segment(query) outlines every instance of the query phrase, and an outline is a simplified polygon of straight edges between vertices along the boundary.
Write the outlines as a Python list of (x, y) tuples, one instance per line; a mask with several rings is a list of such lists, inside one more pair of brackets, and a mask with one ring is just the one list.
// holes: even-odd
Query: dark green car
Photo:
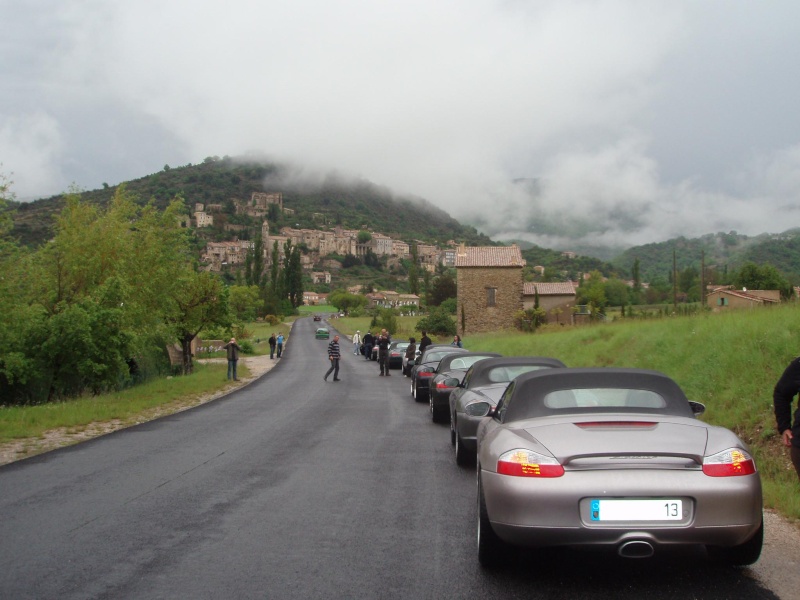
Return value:
[(315, 334), (315, 338), (318, 339), (329, 339), (330, 335), (329, 330), (326, 328), (317, 328)]

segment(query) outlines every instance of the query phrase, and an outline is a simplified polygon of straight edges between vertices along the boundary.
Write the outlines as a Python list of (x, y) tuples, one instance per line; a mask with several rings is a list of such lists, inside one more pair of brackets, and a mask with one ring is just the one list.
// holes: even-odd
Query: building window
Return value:
[(496, 306), (496, 294), (497, 288), (486, 288), (487, 294), (487, 306), (491, 307)]

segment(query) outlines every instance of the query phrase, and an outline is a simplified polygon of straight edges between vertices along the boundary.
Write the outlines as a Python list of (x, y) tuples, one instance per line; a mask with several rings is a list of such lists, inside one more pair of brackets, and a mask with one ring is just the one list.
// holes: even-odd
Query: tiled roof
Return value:
[(574, 283), (569, 282), (552, 282), (548, 283), (523, 283), (523, 295), (535, 296), (537, 289), (540, 296), (547, 295), (576, 295)]
[(455, 263), (455, 267), (523, 267), (525, 263), (518, 246), (513, 245), (508, 247), (468, 247), (459, 249), (456, 256)]
[(718, 289), (711, 293), (717, 293), (736, 297), (752, 301), (756, 303), (778, 303), (778, 300), (755, 295), (753, 294), (738, 290), (724, 289)]

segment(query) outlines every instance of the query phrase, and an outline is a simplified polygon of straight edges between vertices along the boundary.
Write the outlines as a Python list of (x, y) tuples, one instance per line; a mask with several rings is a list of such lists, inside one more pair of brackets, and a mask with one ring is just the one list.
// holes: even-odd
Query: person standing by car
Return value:
[(408, 376), (410, 368), (405, 366), (410, 364), (415, 359), (416, 349), (416, 341), (414, 337), (409, 337), (409, 344), (406, 349), (405, 354), (405, 361), (403, 365), (403, 375)]
[(389, 354), (388, 350), (391, 342), (391, 337), (386, 329), (382, 329), (377, 343), (378, 345), (378, 360), (380, 368), (380, 376), (390, 376), (388, 362)]
[(454, 346), (461, 348), (463, 347), (461, 339), (459, 335), (455, 335), (451, 345)]
[(341, 356), (339, 342), (339, 336), (335, 335), (333, 339), (329, 342), (328, 349), (328, 356), (330, 363), (330, 367), (324, 376), (324, 381), (327, 381), (328, 376), (333, 372), (334, 376), (333, 381), (341, 381), (338, 377), (339, 369), (339, 363)]
[(357, 330), (352, 339), (353, 345), (353, 354), (358, 355), (360, 351), (361, 339), (360, 330)]
[(228, 368), (227, 375), (227, 379), (230, 380), (238, 381), (237, 374), (237, 365), (239, 354), (241, 349), (236, 342), (236, 339), (232, 337), (229, 343), (224, 346), (227, 353)]
[(364, 344), (364, 353), (366, 360), (371, 360), (372, 349), (374, 345), (375, 341), (372, 333), (368, 330), (364, 336), (363, 340)]
[(421, 354), (424, 353), (426, 347), (432, 343), (431, 339), (427, 336), (427, 332), (423, 330), (422, 332), (422, 336), (420, 340), (419, 349)]
[(277, 336), (276, 342), (277, 348), (277, 358), (281, 358), (285, 338), (284, 337), (282, 333)]
[(800, 479), (800, 403), (794, 415), (794, 423), (792, 423), (792, 403), (794, 398), (800, 391), (800, 357), (793, 360), (786, 368), (775, 386), (773, 393), (773, 402), (778, 431), (781, 436), (784, 446), (789, 447), (791, 461)]
[(275, 333), (273, 332), (270, 337), (268, 341), (270, 349), (270, 359), (274, 359), (275, 349), (276, 351), (276, 345), (277, 343)]

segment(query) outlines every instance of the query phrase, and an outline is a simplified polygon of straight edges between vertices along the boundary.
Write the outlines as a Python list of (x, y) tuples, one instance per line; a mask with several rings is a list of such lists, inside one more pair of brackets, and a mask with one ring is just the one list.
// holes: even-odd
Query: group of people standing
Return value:
[(277, 358), (281, 358), (284, 343), (285, 339), (282, 333), (278, 334), (276, 338), (275, 333), (272, 333), (268, 341), (270, 349), (270, 358), (273, 359), (275, 358), (275, 354), (277, 353)]

